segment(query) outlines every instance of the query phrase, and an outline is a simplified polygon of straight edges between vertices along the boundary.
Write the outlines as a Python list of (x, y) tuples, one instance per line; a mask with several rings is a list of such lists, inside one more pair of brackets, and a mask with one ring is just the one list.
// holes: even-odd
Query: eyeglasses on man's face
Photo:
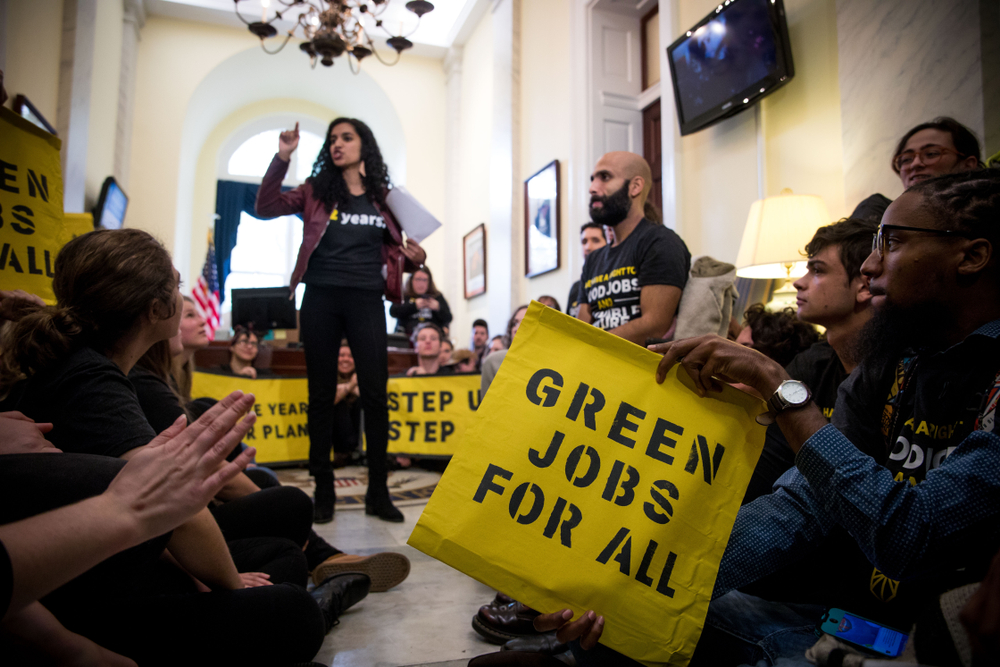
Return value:
[(917, 227), (887, 224), (881, 224), (876, 234), (873, 239), (872, 251), (877, 253), (880, 258), (884, 257), (888, 241), (888, 236), (886, 232), (897, 231), (905, 231), (922, 233), (945, 237), (949, 237), (970, 238), (970, 233), (958, 230), (943, 230), (931, 228)]
[(893, 164), (897, 171), (911, 168), (914, 161), (918, 156), (923, 165), (928, 166), (936, 163), (946, 154), (954, 154), (959, 160), (968, 156), (952, 149), (937, 145), (928, 145), (916, 150), (907, 150), (894, 157)]

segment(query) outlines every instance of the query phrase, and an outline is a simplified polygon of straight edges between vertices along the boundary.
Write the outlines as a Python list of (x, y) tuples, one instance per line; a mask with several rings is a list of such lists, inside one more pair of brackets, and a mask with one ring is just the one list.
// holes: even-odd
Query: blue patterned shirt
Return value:
[[(987, 430), (973, 430), (968, 405), (981, 412), (997, 403), (1000, 323), (1000, 319), (984, 326), (949, 350), (915, 357), (919, 362), (906, 391), (901, 391), (897, 407), (908, 420), (897, 417), (897, 431), (883, 434), (879, 418), (886, 407), (886, 387), (893, 384), (893, 377), (868, 382), (856, 372), (842, 390), (835, 413), (835, 423), (818, 430), (797, 453), (796, 465), (777, 481), (771, 494), (760, 497), (740, 510), (720, 567), (713, 598), (808, 558), (803, 569), (833, 585), (848, 588), (859, 583), (846, 578), (857, 573), (846, 566), (839, 554), (816, 550), (823, 541), (846, 530), (841, 547), (861, 553), (871, 574), (872, 593), (878, 574), (886, 578), (892, 593), (868, 601), (873, 606), (895, 599), (899, 582), (922, 594), (931, 594), (941, 575), (971, 564), (984, 567), (1000, 543), (1000, 437), (993, 433), (992, 412)], [(909, 451), (895, 435), (907, 428), (928, 431), (937, 450)], [(947, 431), (920, 420), (921, 412), (933, 411), (941, 403), (962, 426)], [(977, 364), (963, 360), (962, 354), (982, 361)], [(985, 401), (981, 390), (993, 385)], [(854, 611), (879, 616), (869, 608)], [(904, 613), (912, 615), (918, 610), (909, 607)], [(947, 373), (952, 385), (939, 377)], [(944, 400), (933, 392), (947, 392)]]

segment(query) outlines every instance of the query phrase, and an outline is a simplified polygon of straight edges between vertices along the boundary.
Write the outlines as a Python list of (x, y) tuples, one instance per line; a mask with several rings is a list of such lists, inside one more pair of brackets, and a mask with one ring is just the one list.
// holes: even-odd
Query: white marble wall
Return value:
[(837, 0), (837, 24), (846, 200), (849, 208), (876, 191), (894, 199), (903, 188), (889, 164), (896, 142), (910, 127), (942, 115), (952, 116), (972, 129), (982, 142), (984, 135), (984, 114), (980, 41), (979, 0)]

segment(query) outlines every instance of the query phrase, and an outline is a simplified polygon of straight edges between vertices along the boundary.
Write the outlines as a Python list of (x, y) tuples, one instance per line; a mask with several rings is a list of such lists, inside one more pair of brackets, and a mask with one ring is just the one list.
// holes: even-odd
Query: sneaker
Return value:
[(369, 556), (362, 556), (343, 553), (332, 556), (314, 569), (312, 576), (314, 583), (319, 583), (334, 574), (342, 572), (360, 572), (369, 576), (371, 580), (371, 592), (383, 592), (396, 586), (406, 579), (410, 571), (410, 563), (407, 557), (401, 554), (393, 552), (382, 552)]

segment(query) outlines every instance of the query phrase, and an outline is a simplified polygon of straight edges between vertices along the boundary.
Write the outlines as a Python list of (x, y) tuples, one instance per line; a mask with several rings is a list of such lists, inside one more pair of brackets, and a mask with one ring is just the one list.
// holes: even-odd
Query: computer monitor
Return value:
[(232, 324), (234, 328), (240, 325), (262, 332), (275, 329), (297, 329), (297, 323), (295, 301), (289, 299), (289, 287), (232, 289)]
[(112, 175), (104, 180), (97, 204), (93, 210), (95, 228), (116, 229), (122, 229), (129, 199)]
[(57, 135), (56, 130), (29, 100), (26, 96), (19, 94), (14, 97), (13, 109), (16, 113), (38, 127), (54, 135)]

